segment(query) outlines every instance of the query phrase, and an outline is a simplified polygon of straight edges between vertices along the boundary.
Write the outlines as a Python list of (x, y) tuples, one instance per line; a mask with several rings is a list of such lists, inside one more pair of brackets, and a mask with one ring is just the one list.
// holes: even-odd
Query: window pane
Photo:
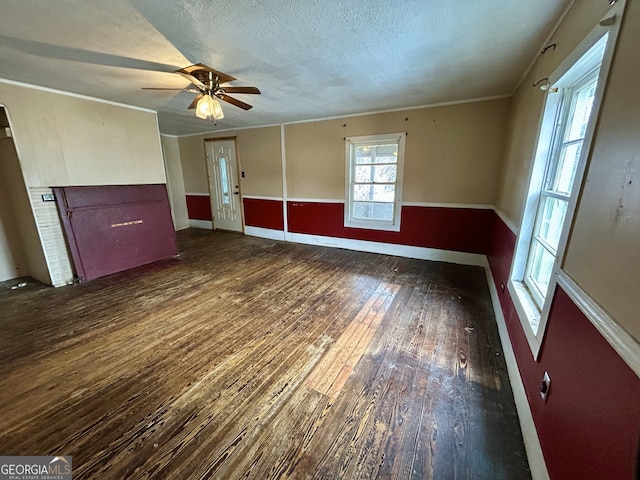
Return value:
[(395, 185), (360, 185), (356, 184), (354, 187), (354, 201), (367, 201), (390, 202), (394, 202), (395, 198)]
[(356, 183), (362, 183), (373, 182), (374, 174), (374, 170), (373, 166), (359, 166), (361, 165), (355, 167), (355, 173), (354, 178)]
[(394, 183), (396, 180), (397, 165), (358, 165), (355, 169), (355, 182), (360, 183), (374, 182), (381, 183)]
[(379, 145), (374, 147), (375, 157), (375, 163), (397, 163), (397, 156), (398, 144), (391, 144), (389, 145)]
[(582, 146), (582, 142), (578, 142), (561, 148), (551, 189), (562, 193), (569, 194), (571, 191), (577, 168)]
[(383, 220), (393, 220), (393, 203), (377, 203), (355, 202), (353, 204), (353, 217), (360, 219)]
[(373, 168), (375, 169), (374, 176), (374, 181), (377, 182), (395, 183), (396, 179), (397, 165), (380, 165)]
[(355, 164), (369, 163), (373, 163), (372, 158), (373, 153), (371, 147), (367, 146), (359, 146), (355, 148)]
[(532, 256), (530, 260), (529, 277), (540, 292), (544, 296), (546, 293), (552, 273), (555, 257), (548, 252), (540, 243), (535, 240), (532, 243)]
[(580, 90), (576, 92), (574, 110), (570, 119), (568, 131), (565, 141), (570, 141), (584, 138), (594, 99), (597, 82), (597, 77), (593, 82), (588, 84)]
[(222, 201), (224, 205), (230, 205), (230, 197), (228, 175), (227, 166), (227, 162), (225, 157), (219, 157), (219, 164), (221, 184), (221, 190)]
[(397, 163), (397, 158), (398, 144), (389, 144), (387, 145), (359, 146), (355, 147), (355, 164), (381, 163)]
[(567, 210), (568, 202), (560, 199), (546, 197), (543, 204), (540, 221), (538, 227), (537, 235), (542, 238), (545, 242), (555, 250), (557, 249), (564, 220)]

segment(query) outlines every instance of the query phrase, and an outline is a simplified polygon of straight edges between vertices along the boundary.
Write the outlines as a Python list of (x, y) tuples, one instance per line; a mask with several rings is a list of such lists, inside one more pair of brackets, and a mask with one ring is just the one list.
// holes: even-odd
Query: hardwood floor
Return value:
[(180, 258), (82, 284), (55, 289), (36, 286), (0, 291), (0, 455), (73, 455), (73, 478), (269, 479), (530, 479), (529, 471), (484, 273), (481, 268), (276, 242), (228, 233), (192, 230), (179, 232)]

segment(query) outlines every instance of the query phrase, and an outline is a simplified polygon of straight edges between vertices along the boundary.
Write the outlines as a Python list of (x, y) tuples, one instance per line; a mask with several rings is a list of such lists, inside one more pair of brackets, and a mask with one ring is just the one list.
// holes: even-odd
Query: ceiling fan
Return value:
[(229, 93), (244, 94), (261, 94), (260, 90), (256, 87), (232, 86), (221, 85), (236, 80), (234, 77), (218, 71), (206, 65), (200, 63), (174, 71), (191, 82), (195, 88), (166, 88), (142, 87), (148, 90), (175, 90), (198, 93), (187, 109), (196, 109), (196, 115), (200, 118), (206, 119), (210, 117), (217, 120), (225, 117), (217, 98), (245, 110), (249, 110), (253, 106), (228, 95)]

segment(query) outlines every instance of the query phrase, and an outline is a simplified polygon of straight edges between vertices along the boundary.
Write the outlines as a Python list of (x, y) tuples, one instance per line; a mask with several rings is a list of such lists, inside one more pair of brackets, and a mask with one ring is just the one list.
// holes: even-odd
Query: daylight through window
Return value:
[(556, 130), (556, 140), (547, 169), (540, 196), (524, 280), (539, 308), (541, 308), (548, 288), (572, 190), (586, 130), (590, 116), (598, 79), (597, 70), (592, 72), (579, 84), (564, 91), (562, 118)]
[(399, 230), (402, 170), (405, 134), (396, 134), (361, 137), (352, 137), (347, 139), (347, 204), (345, 208), (345, 225), (353, 227)]
[(552, 80), (543, 114), (523, 219), (517, 245), (509, 286), (516, 309), (525, 326), (525, 332), (530, 343), (535, 349), (541, 338), (538, 334), (541, 324), (545, 324), (550, 304), (549, 294), (553, 292), (554, 276), (560, 268), (569, 228), (586, 162), (592, 128), (591, 124), (598, 87), (599, 76), (609, 36), (605, 34), (597, 40), (562, 73)]

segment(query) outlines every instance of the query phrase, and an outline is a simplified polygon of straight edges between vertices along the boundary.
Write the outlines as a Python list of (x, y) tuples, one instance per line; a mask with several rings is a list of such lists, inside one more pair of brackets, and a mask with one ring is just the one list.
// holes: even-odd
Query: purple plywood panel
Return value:
[(77, 274), (82, 280), (88, 280), (171, 257), (179, 254), (165, 185), (128, 185), (122, 186), (62, 187), (55, 190)]
[(153, 202), (164, 202), (167, 198), (166, 189), (164, 185), (158, 184), (153, 185), (129, 185), (107, 186), (88, 186), (64, 187), (67, 207), (71, 209), (86, 208), (90, 208), (98, 206), (117, 205), (142, 203)]

